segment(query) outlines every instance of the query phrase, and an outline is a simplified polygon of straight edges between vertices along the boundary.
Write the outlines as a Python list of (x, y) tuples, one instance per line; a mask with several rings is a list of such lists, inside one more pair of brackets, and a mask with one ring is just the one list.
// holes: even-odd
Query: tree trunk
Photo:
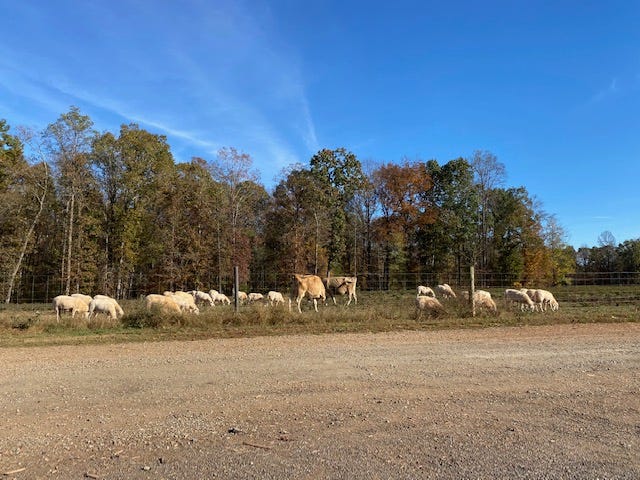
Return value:
[[(46, 176), (42, 195), (39, 198), (39, 209), (24, 239), (18, 259), (10, 277), (5, 303), (10, 303), (16, 279), (20, 271), (27, 248), (44, 207), (45, 198), (48, 191), (48, 181)], [(45, 165), (45, 175), (47, 175), (46, 164)]]
[(75, 193), (72, 192), (70, 200), (69, 226), (68, 231), (68, 241), (66, 273), (65, 294), (68, 295), (70, 294), (71, 270), (72, 248), (73, 223), (74, 219), (75, 201)]

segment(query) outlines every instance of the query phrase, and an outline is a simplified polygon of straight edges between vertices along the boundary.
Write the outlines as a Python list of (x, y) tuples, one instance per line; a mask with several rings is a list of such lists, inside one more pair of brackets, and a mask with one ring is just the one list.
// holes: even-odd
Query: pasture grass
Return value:
[(380, 332), (402, 330), (424, 330), (458, 328), (481, 328), (493, 326), (510, 326), (605, 322), (637, 322), (640, 317), (640, 286), (592, 287), (571, 286), (551, 289), (561, 305), (557, 312), (524, 312), (514, 309), (506, 309), (502, 299), (502, 289), (489, 289), (496, 300), (499, 311), (498, 315), (480, 311), (473, 318), (466, 303), (456, 300), (443, 301), (447, 313), (436, 317), (415, 314), (415, 293), (404, 291), (376, 292), (360, 292), (358, 305), (345, 306), (345, 298), (339, 298), (337, 307), (329, 300), (325, 306), (319, 306), (319, 313), (314, 312), (312, 303), (302, 302), (303, 313), (299, 314), (294, 304), (291, 312), (284, 306), (270, 307), (262, 303), (242, 306), (237, 314), (232, 306), (201, 307), (201, 314), (163, 315), (145, 311), (143, 300), (127, 300), (120, 302), (126, 316), (116, 321), (102, 315), (87, 321), (84, 317), (64, 314), (58, 323), (50, 304), (0, 304), (0, 347), (37, 345), (88, 344), (216, 338), (300, 334), (318, 334), (336, 332)]

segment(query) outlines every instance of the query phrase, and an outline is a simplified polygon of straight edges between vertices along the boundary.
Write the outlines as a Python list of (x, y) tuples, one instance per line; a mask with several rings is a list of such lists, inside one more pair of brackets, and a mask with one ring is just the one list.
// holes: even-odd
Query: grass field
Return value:
[(413, 292), (359, 292), (359, 305), (344, 306), (344, 299), (339, 299), (337, 307), (329, 303), (316, 314), (310, 304), (303, 305), (303, 313), (291, 312), (285, 307), (270, 307), (260, 304), (243, 306), (236, 314), (232, 306), (201, 307), (201, 315), (160, 316), (145, 312), (143, 300), (125, 300), (120, 302), (126, 315), (117, 322), (101, 316), (89, 321), (77, 316), (73, 319), (66, 313), (58, 324), (50, 304), (0, 304), (0, 347), (39, 345), (110, 343), (180, 339), (185, 340), (221, 337), (258, 336), (336, 332), (371, 332), (452, 328), (478, 328), (501, 325), (534, 325), (564, 323), (614, 322), (637, 322), (640, 316), (640, 286), (581, 286), (552, 289), (561, 306), (557, 312), (521, 312), (517, 310), (506, 310), (502, 298), (502, 289), (489, 289), (496, 300), (500, 312), (497, 316), (482, 311), (472, 318), (466, 304), (454, 300), (443, 302), (448, 314), (433, 318), (416, 316)]

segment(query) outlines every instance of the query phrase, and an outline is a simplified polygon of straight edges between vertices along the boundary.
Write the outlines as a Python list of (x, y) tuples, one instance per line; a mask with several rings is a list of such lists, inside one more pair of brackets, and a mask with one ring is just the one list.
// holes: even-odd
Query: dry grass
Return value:
[(261, 336), (310, 333), (315, 334), (331, 332), (370, 332), (456, 328), (479, 328), (498, 325), (535, 325), (565, 323), (604, 322), (637, 322), (639, 317), (640, 287), (567, 287), (553, 291), (562, 306), (558, 312), (535, 313), (506, 310), (501, 300), (501, 290), (492, 291), (500, 311), (497, 316), (486, 312), (480, 312), (472, 318), (467, 305), (457, 300), (442, 301), (448, 313), (432, 319), (424, 315), (419, 320), (415, 311), (415, 297), (413, 292), (360, 292), (358, 305), (344, 306), (344, 300), (335, 306), (329, 303), (316, 314), (311, 304), (303, 305), (303, 313), (289, 312), (287, 307), (271, 307), (261, 304), (242, 306), (237, 314), (231, 306), (201, 307), (201, 315), (159, 315), (146, 312), (142, 300), (131, 300), (120, 302), (126, 314), (121, 320), (115, 321), (103, 316), (87, 321), (84, 317), (64, 315), (58, 323), (49, 304), (0, 305), (0, 346), (18, 346), (52, 344), (81, 344), (180, 339), (198, 339), (216, 337)]

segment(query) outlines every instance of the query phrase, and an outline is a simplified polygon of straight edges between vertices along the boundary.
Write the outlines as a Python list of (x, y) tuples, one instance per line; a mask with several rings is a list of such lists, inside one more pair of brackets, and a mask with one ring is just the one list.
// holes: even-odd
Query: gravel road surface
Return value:
[(0, 349), (0, 478), (123, 479), (283, 479), (419, 479), (640, 479), (640, 323), (495, 328), (466, 330), (219, 339), (203, 341)]

